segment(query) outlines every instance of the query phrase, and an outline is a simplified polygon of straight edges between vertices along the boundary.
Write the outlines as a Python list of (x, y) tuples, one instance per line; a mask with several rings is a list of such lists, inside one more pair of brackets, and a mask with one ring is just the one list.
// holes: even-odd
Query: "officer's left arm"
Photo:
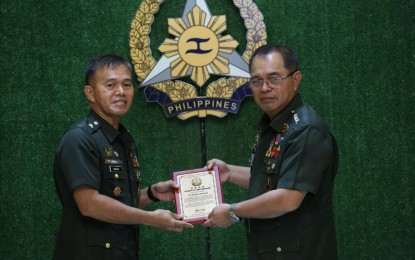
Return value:
[[(276, 189), (278, 190), (273, 190), (255, 198), (237, 203), (234, 206), (234, 211), (235, 215), (241, 218), (274, 218), (285, 214), (295, 210), (300, 206), (307, 193), (308, 192), (288, 189)], [(204, 225), (207, 227), (229, 227), (232, 223), (230, 217), (229, 206), (228, 204), (221, 204), (213, 209)]]
[(279, 189), (273, 190), (265, 193), (255, 198), (241, 202), (236, 204), (234, 210), (236, 215), (243, 218), (274, 218), (288, 213), (295, 210), (299, 207), (306, 196), (307, 192), (298, 190), (286, 189)]

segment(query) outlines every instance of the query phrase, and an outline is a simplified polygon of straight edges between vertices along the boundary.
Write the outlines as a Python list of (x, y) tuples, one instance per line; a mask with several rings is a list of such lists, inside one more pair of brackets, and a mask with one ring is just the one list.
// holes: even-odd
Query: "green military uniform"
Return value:
[(306, 191), (307, 195), (297, 210), (273, 219), (246, 219), (248, 239), (248, 252), (250, 260), (259, 259), (337, 259), (337, 250), (333, 216), (332, 197), (335, 176), (337, 171), (338, 159), (338, 149), (334, 138), (322, 118), (310, 107), (303, 103), (302, 97), (298, 93), (288, 106), (271, 121), (266, 115), (261, 122), (261, 127), (252, 150), (251, 160), (251, 177), (248, 198), (254, 198), (270, 190), (279, 188)]
[(79, 211), (73, 196), (74, 189), (82, 185), (96, 189), (99, 193), (112, 198), (132, 207), (137, 207), (138, 181), (139, 176), (136, 145), (132, 137), (121, 124), (118, 130), (113, 128), (108, 122), (98, 116), (95, 112), (91, 111), (87, 118), (69, 129), (63, 137), (56, 151), (54, 174), (55, 184), (63, 210), (53, 259), (134, 259), (138, 258), (136, 227), (131, 225), (119, 225), (101, 222), (95, 219), (82, 216)]

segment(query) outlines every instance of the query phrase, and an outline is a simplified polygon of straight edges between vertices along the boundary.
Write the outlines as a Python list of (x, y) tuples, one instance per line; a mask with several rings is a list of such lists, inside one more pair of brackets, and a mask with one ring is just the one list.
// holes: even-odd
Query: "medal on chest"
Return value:
[(271, 171), (275, 170), (276, 166), (277, 168), (276, 159), (279, 157), (281, 149), (281, 145), (284, 140), (284, 136), (280, 133), (278, 133), (272, 140), (270, 143), (269, 147), (265, 155), (263, 167), (264, 168), (262, 169), (268, 173)]
[(263, 130), (259, 129), (257, 134), (255, 138), (255, 141), (251, 149), (251, 154), (249, 160), (249, 164), (251, 168), (253, 165), (253, 163), (257, 149), (258, 143), (259, 145), (260, 136), (262, 132), (262, 131)]
[(137, 183), (141, 182), (141, 175), (139, 170), (139, 166), (137, 154), (135, 153), (134, 148), (130, 148), (129, 150), (129, 154), (131, 158), (133, 167), (135, 172)]
[(272, 179), (273, 175), (279, 175), (278, 166), (279, 158), (284, 140), (285, 140), (284, 133), (289, 129), (289, 125), (286, 123), (284, 123), (281, 129), (272, 140), (270, 143), (269, 147), (265, 155), (263, 167), (263, 169), (267, 174), (267, 178), (266, 191), (268, 191), (272, 189), (273, 182)]

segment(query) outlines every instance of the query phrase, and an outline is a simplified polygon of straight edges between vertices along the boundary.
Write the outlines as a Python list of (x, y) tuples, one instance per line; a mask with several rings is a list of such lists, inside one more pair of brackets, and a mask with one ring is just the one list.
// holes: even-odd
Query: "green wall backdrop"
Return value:
[[(341, 157), (334, 198), (340, 259), (415, 259), (414, 175), (415, 159), (415, 15), (415, 0), (392, 0), (374, 1), (347, 0), (285, 1), (256, 0), (257, 4), (264, 16), (269, 42), (285, 44), (299, 53), (303, 75), (301, 91), (306, 101), (317, 109), (327, 120), (338, 140)], [(141, 1), (121, 0), (44, 1), (24, 0), (16, 1), (2, 0), (0, 11), (1, 104), (0, 259), (50, 259), (60, 216), (60, 206), (55, 192), (52, 175), (54, 151), (63, 132), (71, 123), (83, 117), (88, 112), (88, 105), (83, 94), (83, 70), (89, 59), (100, 53), (116, 53), (129, 58), (129, 36), (130, 26)], [(201, 167), (199, 128), (199, 119), (180, 120), (176, 118), (167, 119), (157, 103), (146, 103), (142, 89), (136, 91), (135, 103), (123, 122), (131, 130), (139, 145), (144, 186), (170, 177), (170, 171)], [(234, 164), (246, 165), (256, 130), (256, 123), (262, 113), (249, 97), (243, 103), (239, 115), (229, 115), (223, 119), (208, 117), (206, 123), (208, 158), (217, 157)], [(143, 259), (205, 259), (205, 229), (199, 226), (179, 234), (160, 231), (149, 227), (143, 227), (141, 234), (141, 255)], [(212, 259), (246, 259), (244, 229), (242, 225), (235, 225), (228, 229), (210, 229)], [(160, 54), (156, 49), (168, 35), (166, 18), (182, 16), (185, 0), (165, 0), (155, 17), (151, 37), (153, 55), (157, 60)], [(227, 15), (228, 32), (240, 42), (237, 51), (243, 53), (246, 43), (243, 21), (231, 0), (207, 0), (212, 15)], [(226, 202), (235, 202), (245, 197), (245, 191), (225, 184), (223, 188)], [(156, 206), (173, 210), (172, 204), (160, 203)]]

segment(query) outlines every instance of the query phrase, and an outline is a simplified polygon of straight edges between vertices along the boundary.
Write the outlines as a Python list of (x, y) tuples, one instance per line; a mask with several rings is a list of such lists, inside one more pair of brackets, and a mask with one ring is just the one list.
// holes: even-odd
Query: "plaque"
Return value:
[(223, 202), (221, 184), (219, 176), (218, 167), (216, 166), (211, 170), (207, 170), (207, 168), (203, 168), (184, 171), (173, 172), (173, 181), (179, 185), (179, 187), (175, 192), (175, 201), (177, 213), (183, 215), (184, 219), (183, 220), (188, 223), (197, 224), (203, 223), (212, 209)]

